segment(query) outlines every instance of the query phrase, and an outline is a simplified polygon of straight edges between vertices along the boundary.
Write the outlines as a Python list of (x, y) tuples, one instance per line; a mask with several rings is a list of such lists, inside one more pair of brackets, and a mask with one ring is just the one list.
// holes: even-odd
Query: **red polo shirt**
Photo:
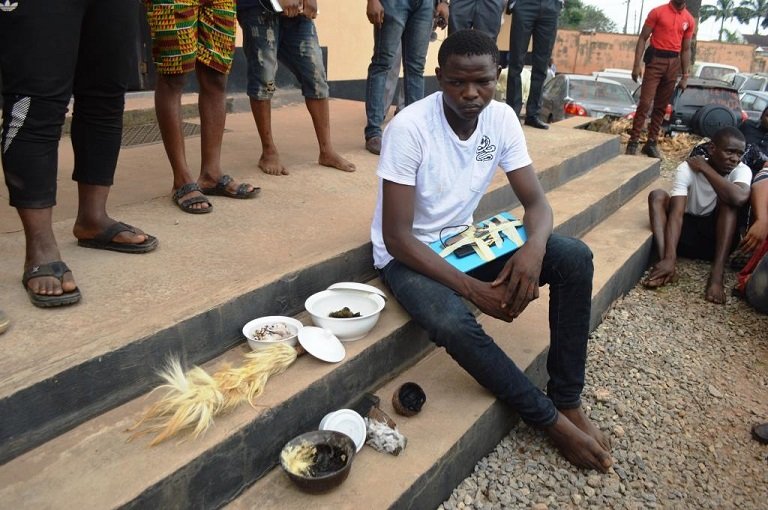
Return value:
[(651, 39), (651, 43), (654, 48), (661, 50), (680, 52), (682, 47), (682, 40), (690, 40), (693, 36), (695, 28), (695, 22), (689, 11), (685, 8), (679, 11), (670, 3), (655, 8), (650, 11), (646, 20), (645, 25), (652, 29)]

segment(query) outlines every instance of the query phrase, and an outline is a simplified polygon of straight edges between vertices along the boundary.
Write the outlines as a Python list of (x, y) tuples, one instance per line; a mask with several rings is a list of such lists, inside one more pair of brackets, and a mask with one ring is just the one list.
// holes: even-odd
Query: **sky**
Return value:
[[(582, 0), (583, 5), (590, 5), (600, 8), (608, 18), (614, 21), (619, 31), (622, 32), (627, 18), (627, 1), (629, 1), (628, 33), (638, 33), (637, 25), (643, 22), (651, 8), (668, 3), (668, 0)], [(720, 22), (710, 19), (700, 25), (698, 33), (698, 40), (717, 40)], [(726, 23), (725, 28), (731, 31), (750, 34), (754, 33), (754, 22), (749, 25), (742, 25), (734, 21)], [(701, 5), (715, 5), (715, 0), (704, 0)], [(761, 29), (761, 33), (766, 33), (765, 29)], [(642, 5), (642, 21), (640, 13)]]

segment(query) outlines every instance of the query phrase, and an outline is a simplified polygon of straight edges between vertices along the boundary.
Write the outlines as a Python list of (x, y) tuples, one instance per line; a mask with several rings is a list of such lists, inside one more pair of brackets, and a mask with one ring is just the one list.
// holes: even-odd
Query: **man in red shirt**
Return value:
[[(656, 142), (665, 111), (674, 90), (676, 81), (682, 65), (682, 76), (678, 84), (681, 89), (686, 89), (690, 62), (690, 47), (695, 28), (695, 21), (686, 7), (686, 0), (671, 0), (668, 4), (657, 7), (650, 11), (637, 41), (632, 74), (633, 80), (637, 82), (639, 77), (643, 78), (640, 99), (634, 119), (626, 154), (633, 155), (637, 153), (640, 133), (648, 116), (648, 112), (653, 104), (647, 140), (640, 152), (651, 157), (662, 158)], [(645, 65), (645, 75), (641, 69), (641, 57)], [(646, 43), (650, 37), (650, 43), (646, 50)]]

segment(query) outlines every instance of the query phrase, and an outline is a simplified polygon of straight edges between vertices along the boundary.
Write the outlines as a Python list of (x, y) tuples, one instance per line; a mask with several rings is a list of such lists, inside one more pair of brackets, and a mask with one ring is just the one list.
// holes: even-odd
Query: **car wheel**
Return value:
[(691, 126), (692, 132), (700, 136), (711, 138), (719, 129), (729, 126), (735, 127), (737, 123), (736, 115), (728, 108), (724, 106), (715, 104), (710, 104), (699, 109), (693, 116), (691, 120)]

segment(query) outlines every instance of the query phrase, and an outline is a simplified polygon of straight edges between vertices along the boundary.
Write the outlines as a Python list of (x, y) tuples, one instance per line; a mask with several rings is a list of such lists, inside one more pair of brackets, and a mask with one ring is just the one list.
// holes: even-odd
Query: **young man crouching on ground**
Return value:
[[(479, 30), (461, 30), (449, 36), (440, 47), (436, 74), (441, 91), (416, 102), (396, 115), (384, 132), (378, 170), (380, 191), (371, 231), (375, 266), (395, 297), (436, 344), (442, 347), (478, 382), (517, 411), (526, 422), (543, 429), (567, 459), (575, 465), (605, 471), (612, 465), (608, 440), (587, 417), (581, 406), (590, 318), (593, 267), (591, 250), (579, 240), (553, 234), (553, 213), (535, 173), (519, 120), (510, 106), (493, 100), (499, 72), (499, 53), (494, 40)], [(484, 265), (471, 276), (459, 271), (428, 247), (446, 227), (473, 224), (473, 213), (499, 166), (505, 171), (510, 185), (526, 211), (523, 221), (529, 239), (517, 252)], [(545, 396), (481, 327), (463, 299), (467, 299), (486, 314), (511, 323), (538, 295), (539, 285), (550, 284), (550, 347), (547, 366), (550, 378)]]
[(713, 261), (705, 295), (707, 301), (724, 305), (726, 298), (724, 284), (724, 269), (727, 258), (737, 240), (737, 210), (748, 201), (752, 176), (750, 168), (739, 161), (745, 150), (745, 138), (739, 130), (733, 127), (725, 127), (715, 133), (710, 144), (710, 156), (708, 160), (701, 156), (692, 157), (678, 166), (671, 193), (658, 189), (651, 192), (648, 197), (650, 221), (659, 260), (652, 268), (644, 283), (648, 288), (657, 288), (676, 279), (676, 256)]

